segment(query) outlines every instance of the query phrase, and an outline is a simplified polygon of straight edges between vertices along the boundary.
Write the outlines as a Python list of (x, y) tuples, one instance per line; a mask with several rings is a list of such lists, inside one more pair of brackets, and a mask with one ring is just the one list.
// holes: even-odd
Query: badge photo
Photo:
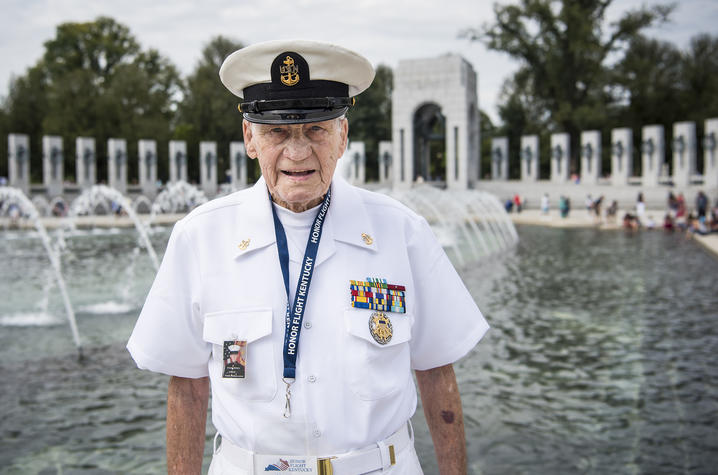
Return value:
[(247, 340), (225, 340), (223, 347), (223, 378), (245, 378)]

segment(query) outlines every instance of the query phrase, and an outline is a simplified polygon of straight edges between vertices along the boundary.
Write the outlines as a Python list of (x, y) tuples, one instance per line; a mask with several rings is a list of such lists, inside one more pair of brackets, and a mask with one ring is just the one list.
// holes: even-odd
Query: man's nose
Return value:
[(300, 134), (294, 134), (289, 140), (284, 150), (284, 155), (291, 160), (302, 160), (308, 157), (311, 153), (311, 147), (307, 138)]

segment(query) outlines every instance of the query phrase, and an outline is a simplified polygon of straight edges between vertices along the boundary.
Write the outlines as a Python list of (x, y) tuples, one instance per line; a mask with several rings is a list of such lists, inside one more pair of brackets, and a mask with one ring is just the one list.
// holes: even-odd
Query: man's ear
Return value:
[(251, 123), (243, 119), (242, 126), (246, 155), (251, 159), (257, 158), (256, 147), (254, 143), (253, 138)]

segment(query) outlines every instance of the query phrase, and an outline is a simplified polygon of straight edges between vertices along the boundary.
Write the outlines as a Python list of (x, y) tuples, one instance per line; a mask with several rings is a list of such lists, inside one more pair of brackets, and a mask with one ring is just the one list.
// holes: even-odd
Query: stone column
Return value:
[(91, 187), (96, 184), (96, 154), (95, 139), (90, 137), (77, 137), (75, 150), (76, 154), (76, 183), (83, 190)]
[(521, 136), (521, 151), (520, 155), (521, 159), (521, 180), (525, 182), (534, 182), (538, 181), (539, 142), (537, 135)]
[(570, 135), (567, 133), (557, 133), (551, 135), (551, 175), (550, 182), (559, 184), (566, 183), (570, 180), (569, 179), (570, 145)]
[(230, 142), (229, 148), (230, 152), (231, 181), (233, 189), (238, 190), (247, 187), (247, 157), (244, 143), (239, 141)]
[(365, 147), (364, 142), (350, 142), (344, 157), (349, 158), (349, 164), (347, 164), (349, 168), (348, 181), (353, 184), (365, 184), (365, 168), (366, 164)]
[(153, 198), (157, 192), (157, 148), (155, 140), (139, 140), (138, 145), (138, 167), (139, 181), (142, 192), (146, 197)]
[(118, 191), (123, 194), (126, 194), (127, 188), (127, 145), (125, 139), (111, 138), (108, 141), (108, 186)]
[(8, 162), (9, 184), (12, 187), (17, 188), (27, 195), (30, 193), (30, 152), (29, 139), (28, 135), (20, 134), (8, 134)]
[(587, 184), (597, 184), (601, 173), (601, 135), (599, 131), (585, 131), (581, 133), (581, 182)]
[(674, 124), (673, 129), (673, 143), (672, 152), (673, 158), (673, 182), (675, 186), (684, 188), (690, 186), (691, 177), (696, 171), (697, 152), (696, 149), (696, 128), (694, 122), (679, 122)]
[(497, 181), (504, 181), (508, 180), (508, 137), (494, 137), (491, 142), (491, 179)]
[(705, 120), (704, 153), (704, 184), (707, 191), (711, 190), (718, 193), (718, 118)]
[(391, 141), (379, 141), (378, 146), (378, 158), (379, 180), (381, 184), (389, 184), (392, 180), (392, 149), (393, 145)]
[(43, 136), (42, 140), (43, 154), (43, 183), (46, 188), (47, 196), (51, 198), (62, 195), (63, 191), (64, 171), (63, 147), (62, 138), (58, 136)]
[(650, 125), (642, 127), (642, 142), (641, 146), (642, 160), (642, 185), (646, 187), (658, 186), (664, 160), (664, 128), (660, 125)]
[(180, 181), (188, 182), (187, 173), (187, 147), (185, 141), (173, 140), (169, 142), (169, 181), (172, 183)]
[(218, 187), (217, 176), (217, 146), (216, 142), (210, 141), (202, 141), (200, 144), (200, 178), (201, 188), (205, 193), (207, 195), (212, 197), (217, 194)]
[(631, 128), (618, 128), (611, 131), (611, 181), (612, 185), (627, 185), (632, 174), (633, 166), (633, 137)]

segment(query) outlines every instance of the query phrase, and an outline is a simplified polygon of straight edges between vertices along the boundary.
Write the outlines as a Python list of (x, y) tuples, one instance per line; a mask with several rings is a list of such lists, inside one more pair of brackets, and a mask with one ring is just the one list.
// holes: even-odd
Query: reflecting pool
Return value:
[[(684, 236), (650, 232), (629, 235), (620, 231), (518, 227), (520, 242), (512, 251), (460, 271), (493, 328), (471, 354), (456, 365), (464, 403), (470, 474), (634, 473), (711, 473), (718, 464), (718, 284), (718, 260)], [(137, 234), (129, 230), (79, 231), (66, 237), (62, 263), (83, 343), (85, 359), (78, 363), (68, 324), (40, 241), (33, 233), (5, 231), (0, 237), (1, 286), (0, 313), (0, 473), (164, 473), (164, 412), (167, 377), (136, 370), (124, 347), (154, 274), (150, 259), (138, 247)], [(420, 407), (414, 419), (417, 446), (426, 474), (437, 473), (431, 443)], [(158, 227), (150, 235), (158, 254), (164, 249), (170, 230)]]

